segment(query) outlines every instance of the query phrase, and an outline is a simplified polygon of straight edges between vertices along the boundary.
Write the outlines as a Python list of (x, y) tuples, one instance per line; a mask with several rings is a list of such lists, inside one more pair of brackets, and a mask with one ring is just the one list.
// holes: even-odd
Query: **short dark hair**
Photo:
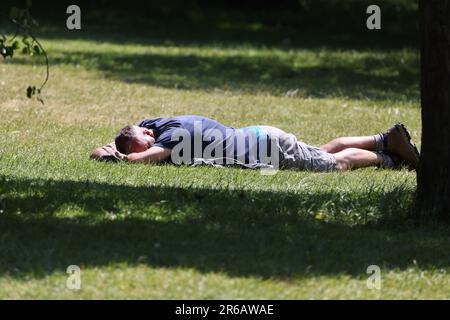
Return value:
[(136, 131), (133, 125), (128, 125), (121, 129), (120, 133), (116, 136), (115, 140), (115, 144), (118, 151), (124, 154), (129, 154), (130, 152), (129, 151), (132, 140), (136, 138)]

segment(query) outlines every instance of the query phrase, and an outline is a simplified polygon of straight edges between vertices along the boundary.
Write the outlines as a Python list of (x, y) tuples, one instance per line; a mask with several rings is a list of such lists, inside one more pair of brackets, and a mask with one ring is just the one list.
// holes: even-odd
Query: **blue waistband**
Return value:
[(260, 126), (246, 126), (248, 127), (244, 127), (240, 128), (240, 130), (249, 131), (247, 130), (252, 130), (256, 132), (256, 136), (258, 139), (263, 138), (265, 138), (265, 136)]

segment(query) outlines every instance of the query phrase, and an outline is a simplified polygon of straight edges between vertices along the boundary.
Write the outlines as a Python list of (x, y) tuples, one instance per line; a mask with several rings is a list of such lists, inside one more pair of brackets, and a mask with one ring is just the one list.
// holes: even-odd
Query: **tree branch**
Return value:
[[(20, 30), (23, 30), (25, 37), (31, 37), (33, 41), (33, 46), (35, 42), (36, 43), (38, 47), (40, 52), (44, 55), (46, 67), (46, 75), (45, 79), (37, 91), (38, 95), (39, 95), (46, 84), (48, 82), (50, 74), (49, 69), (49, 62), (47, 52), (39, 41), (30, 30), (28, 26), (19, 22), (15, 19), (9, 16), (2, 13), (0, 13), (3, 16), (13, 24), (16, 26), (16, 30), (14, 36), (8, 41), (13, 41), (17, 36)], [(38, 100), (43, 103), (43, 100), (39, 97), (38, 96)], [(8, 39), (3, 35), (2, 33), (3, 39)], [(33, 93), (34, 95), (34, 91), (33, 89)]]

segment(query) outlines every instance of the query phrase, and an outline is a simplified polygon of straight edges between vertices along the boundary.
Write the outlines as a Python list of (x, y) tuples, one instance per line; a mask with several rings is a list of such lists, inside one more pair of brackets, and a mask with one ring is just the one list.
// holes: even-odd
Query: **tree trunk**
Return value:
[(418, 186), (416, 203), (417, 213), (420, 218), (445, 220), (450, 223), (450, 92), (450, 0), (419, 0), (421, 45), (421, 82), (422, 134), (421, 159), (417, 176)]

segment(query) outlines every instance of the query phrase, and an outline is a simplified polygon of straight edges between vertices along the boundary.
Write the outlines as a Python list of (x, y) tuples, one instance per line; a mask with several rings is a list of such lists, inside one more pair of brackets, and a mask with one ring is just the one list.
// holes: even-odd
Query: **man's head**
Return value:
[(126, 154), (142, 152), (152, 147), (155, 141), (155, 137), (154, 130), (136, 126), (134, 125), (129, 125), (123, 128), (122, 128), (119, 134), (115, 139), (115, 144), (118, 151), (124, 154)]

